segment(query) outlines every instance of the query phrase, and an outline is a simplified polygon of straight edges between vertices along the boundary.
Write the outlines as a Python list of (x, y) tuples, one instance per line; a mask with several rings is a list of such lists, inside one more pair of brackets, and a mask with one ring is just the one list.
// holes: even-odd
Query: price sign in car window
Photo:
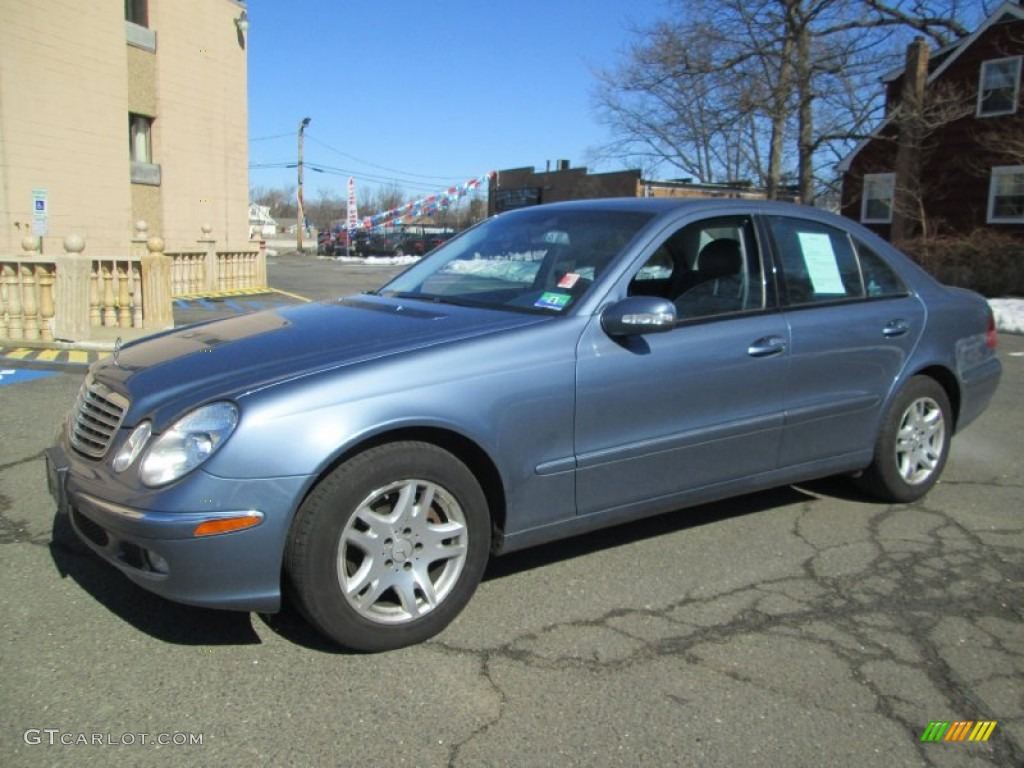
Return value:
[(816, 294), (830, 294), (845, 295), (846, 292), (838, 266), (836, 254), (832, 246), (830, 235), (825, 234), (801, 232), (798, 236), (803, 256), (814, 290)]

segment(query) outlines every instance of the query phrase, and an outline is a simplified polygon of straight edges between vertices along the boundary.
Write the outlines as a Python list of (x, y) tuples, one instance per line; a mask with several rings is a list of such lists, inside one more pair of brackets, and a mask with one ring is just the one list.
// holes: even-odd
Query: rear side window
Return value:
[(907, 295), (908, 291), (902, 280), (885, 260), (873, 250), (859, 241), (855, 241), (857, 254), (859, 258), (866, 294), (869, 298)]
[(768, 221), (776, 252), (781, 262), (785, 290), (790, 306), (866, 298), (867, 294), (857, 254), (848, 234), (842, 230), (818, 222), (782, 217), (770, 217)]

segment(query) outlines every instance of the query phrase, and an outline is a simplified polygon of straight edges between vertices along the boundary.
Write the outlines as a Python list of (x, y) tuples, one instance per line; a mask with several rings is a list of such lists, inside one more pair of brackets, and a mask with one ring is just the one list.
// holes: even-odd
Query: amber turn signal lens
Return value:
[(198, 537), (214, 535), (250, 528), (262, 522), (264, 516), (258, 512), (251, 512), (236, 517), (215, 519), (202, 522), (194, 529), (194, 536)]

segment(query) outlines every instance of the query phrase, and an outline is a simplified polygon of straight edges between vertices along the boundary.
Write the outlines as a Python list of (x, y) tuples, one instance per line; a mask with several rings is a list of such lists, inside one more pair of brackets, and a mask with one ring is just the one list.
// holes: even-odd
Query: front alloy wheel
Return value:
[(341, 535), (337, 558), (338, 583), (349, 605), (363, 618), (380, 624), (397, 624), (412, 621), (433, 610), (448, 597), (457, 584), (466, 562), (468, 533), (466, 518), (458, 501), (441, 485), (422, 479), (410, 479), (393, 483), (371, 492), (351, 516)]
[(453, 455), (434, 445), (416, 442), (400, 442), (374, 447), (344, 462), (317, 485), (296, 514), (286, 553), (285, 571), (297, 606), (314, 626), (341, 645), (359, 651), (384, 651), (420, 642), (442, 631), (467, 604), (482, 576), (490, 550), (490, 518), (484, 493), (471, 471)]

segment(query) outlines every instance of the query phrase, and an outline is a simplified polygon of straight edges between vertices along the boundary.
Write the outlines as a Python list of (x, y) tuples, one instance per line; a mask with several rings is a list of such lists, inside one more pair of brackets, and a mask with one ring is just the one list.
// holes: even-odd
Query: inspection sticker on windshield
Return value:
[(571, 272), (564, 275), (557, 283), (557, 287), (564, 289), (570, 289), (574, 287), (580, 278), (580, 274)]
[(561, 310), (567, 306), (571, 299), (571, 295), (552, 292), (546, 292), (535, 302), (534, 306), (540, 308), (547, 308)]

